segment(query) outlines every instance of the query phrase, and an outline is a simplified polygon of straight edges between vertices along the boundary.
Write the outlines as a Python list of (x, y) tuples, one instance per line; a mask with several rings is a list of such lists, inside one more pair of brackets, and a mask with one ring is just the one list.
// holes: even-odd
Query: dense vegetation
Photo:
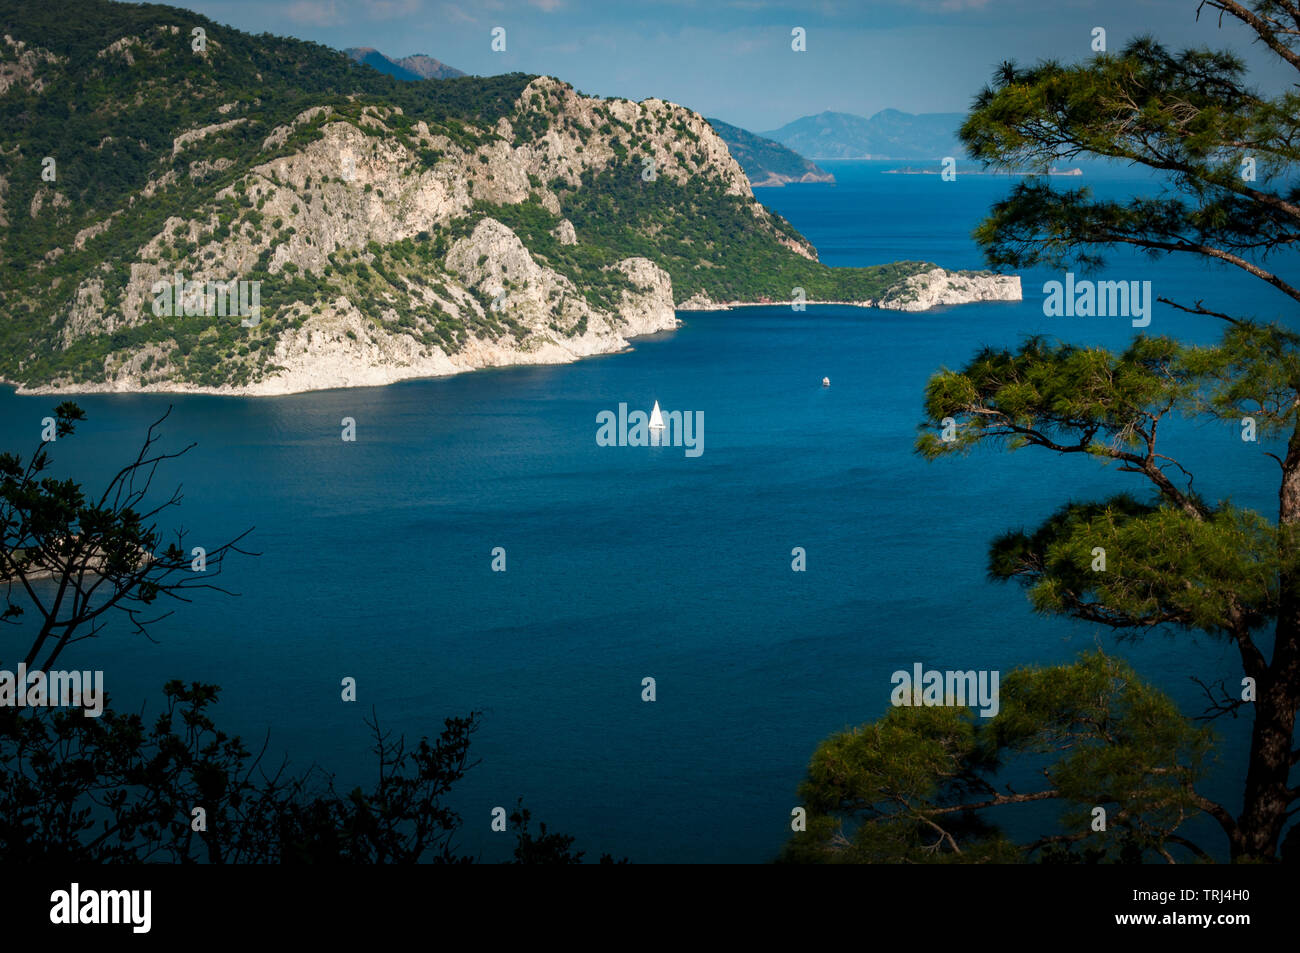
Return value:
[[(405, 82), (356, 64), (346, 54), (296, 39), (247, 35), (176, 7), (75, 0), (53, 7), (0, 0), (0, 31), (26, 47), (0, 45), (0, 61), (15, 79), (0, 99), (0, 120), (11, 133), (0, 153), (4, 220), (0, 227), (0, 254), (7, 272), (0, 294), (0, 378), (31, 383), (102, 380), (122, 371), (210, 386), (247, 384), (274, 373), (277, 340), (343, 294), (379, 330), (408, 335), (421, 346), (455, 353), (470, 340), (527, 336), (516, 316), (489, 313), (481, 289), (446, 289), (448, 244), (489, 214), (515, 229), (540, 260), (569, 278), (592, 309), (614, 311), (631, 283), (612, 265), (628, 256), (648, 256), (671, 274), (678, 303), (699, 292), (715, 300), (790, 300), (799, 287), (810, 301), (875, 299), (924, 266), (914, 262), (864, 269), (829, 269), (792, 250), (807, 243), (785, 220), (726, 192), (697, 147), (699, 136), (678, 120), (655, 131), (679, 136), (695, 167), (689, 185), (665, 175), (646, 182), (640, 162), (650, 145), (643, 133), (599, 104), (595, 129), (564, 113), (558, 100), (519, 102), (531, 77), (523, 74)], [(530, 145), (554, 127), (594, 148), (597, 136), (613, 150), (614, 161), (585, 175), (580, 187), (550, 182), (582, 240), (563, 246), (550, 234), (561, 218), (545, 210), (540, 180), (530, 200), (511, 207), (480, 202), (451, 226), (390, 244), (332, 251), (324, 273), (272, 258), (297, 231), (294, 219), (265, 213), (252, 170), (299, 152), (323, 136), (325, 123), (348, 122), (365, 135), (401, 145), (414, 160), (412, 175), (437, 167), (445, 153), (417, 135), (416, 122), (478, 159), (474, 169), (493, 179), (489, 147), (502, 145), (494, 129), (503, 117), (512, 122), (512, 147)], [(235, 317), (158, 317), (123, 300), (137, 264), (192, 276), (221, 247), (240, 242), (254, 249), (234, 279), (261, 282), (261, 323), (248, 329)], [(294, 188), (302, 206), (321, 209), (329, 176)], [(327, 107), (276, 140), (267, 138), (313, 107)], [(550, 325), (565, 336), (583, 333), (586, 321)], [(54, 182), (42, 178), (47, 156), (57, 162)], [(190, 30), (205, 30), (205, 48), (196, 51)], [(208, 133), (176, 142), (180, 134), (201, 129)], [(433, 288), (437, 303), (412, 291)]]
[[(316, 104), (345, 105), (351, 97), (401, 108), (408, 124), (420, 120), (455, 131), (468, 122), (488, 128), (508, 112), (531, 77), (521, 73), (407, 84), (356, 64), (345, 54), (314, 43), (264, 34), (256, 37), (223, 27), (197, 14), (172, 7), (83, 0), (51, 6), (0, 0), (0, 28), (63, 59), (63, 63), (38, 65), (36, 76), (44, 83), (39, 94), (18, 83), (0, 98), (0, 118), (7, 132), (5, 174), (10, 183), (9, 208), (27, 208), (40, 184), (41, 158), (57, 156), (59, 188), (89, 220), (116, 211), (132, 193), (144, 187), (160, 156), (170, 153), (177, 131), (231, 119), (219, 109), (227, 103), (253, 104), (246, 127), (222, 137), (222, 156), (267, 159), (257, 151), (268, 130)], [(54, 223), (24, 217), (21, 229), (11, 218), (5, 258), (26, 265), (55, 245)], [(148, 53), (138, 45), (130, 48), (135, 62), (129, 66), (122, 57), (96, 55), (115, 37), (133, 37), (151, 41)], [(178, 24), (207, 31), (207, 52), (194, 54), (189, 35), (163, 32)], [(217, 156), (186, 151), (185, 164)], [(184, 194), (173, 196), (172, 206), (183, 207)], [(216, 191), (209, 180), (203, 192)]]
[[(530, 248), (554, 268), (591, 287), (596, 300), (604, 300), (626, 281), (600, 270), (623, 258), (643, 255), (668, 271), (678, 303), (700, 293), (716, 301), (791, 301), (796, 287), (803, 287), (807, 300), (876, 300), (909, 275), (934, 266), (926, 263), (900, 262), (863, 268), (832, 268), (806, 258), (772, 238), (774, 233), (794, 242), (803, 239), (780, 215), (755, 216), (749, 203), (726, 193), (721, 183), (708, 179), (681, 183), (665, 176), (646, 182), (633, 160), (615, 162), (598, 174), (587, 173), (578, 189), (556, 183), (562, 215), (553, 215), (536, 202), (507, 206), (478, 206), (479, 216), (490, 215), (515, 230)], [(569, 219), (583, 239), (579, 245), (561, 246), (550, 234), (562, 217)]]
[[(318, 122), (300, 129), (277, 150), (262, 149), (267, 133), (312, 106), (327, 105), (355, 118), (366, 104), (397, 106), (404, 112), (388, 120), (399, 132), (419, 121), (469, 147), (493, 136), (479, 131), (509, 112), (531, 76), (519, 74), (407, 84), (358, 65), (344, 54), (310, 42), (230, 30), (198, 14), (172, 7), (80, 0), (55, 6), (0, 0), (0, 32), (54, 55), (58, 62), (37, 61), (33, 77), (41, 89), (17, 82), (0, 99), (0, 120), (7, 131), (0, 172), (8, 185), (0, 248), (7, 271), (0, 302), (7, 319), (0, 327), (0, 375), (13, 379), (99, 378), (108, 355), (158, 341), (175, 342), (173, 361), (195, 383), (243, 382), (266, 362), (230, 365), (239, 347), (252, 354), (275, 340), (275, 301), (263, 300), (264, 326), (251, 336), (234, 321), (157, 320), (75, 341), (65, 350), (55, 318), (67, 310), (69, 289), (89, 273), (103, 275), (106, 311), (112, 312), (141, 246), (160, 232), (170, 216), (190, 217), (254, 165), (298, 149), (317, 134)], [(263, 285), (285, 299), (315, 301), (324, 291), (322, 283), (278, 276)], [(246, 121), (192, 144), (173, 158), (172, 141), (179, 131), (237, 119)], [(112, 226), (77, 249), (71, 240), (78, 231), (112, 217)], [(141, 38), (125, 48), (130, 57), (97, 54), (120, 36)], [(172, 168), (176, 178), (150, 200), (139, 192)], [(206, 32), (206, 53), (194, 53), (188, 31), (198, 26)], [(56, 183), (42, 181), (42, 160), (56, 158)], [(53, 215), (47, 196), (54, 188), (70, 203)], [(264, 263), (241, 277), (249, 281), (268, 278)], [(40, 191), (44, 200), (37, 215), (27, 214)], [(11, 65), (18, 57), (8, 46), (0, 54)], [(226, 225), (239, 207), (223, 214)], [(234, 164), (214, 171), (222, 159)]]

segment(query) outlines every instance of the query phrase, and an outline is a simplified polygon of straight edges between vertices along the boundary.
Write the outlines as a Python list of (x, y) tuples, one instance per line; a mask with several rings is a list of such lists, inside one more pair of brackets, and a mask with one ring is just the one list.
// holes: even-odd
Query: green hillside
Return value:
[[(536, 77), (518, 74), (404, 82), (357, 65), (346, 54), (304, 41), (236, 31), (192, 12), (164, 6), (79, 0), (50, 5), (0, 0), (0, 71), (9, 85), (0, 95), (0, 118), (7, 133), (0, 156), (0, 248), (5, 277), (0, 288), (0, 378), (28, 385), (105, 381), (128, 369), (142, 380), (174, 380), (209, 386), (245, 384), (279, 372), (272, 355), (282, 335), (309, 324), (340, 296), (367, 316), (377, 333), (407, 338), (419, 352), (454, 355), (476, 338), (526, 350), (551, 337), (580, 335), (587, 321), (561, 316), (567, 297), (555, 294), (554, 313), (492, 315), (484, 277), (453, 273), (446, 261), (450, 247), (488, 213), (516, 231), (538, 263), (573, 282), (589, 307), (617, 311), (629, 281), (614, 265), (631, 256), (645, 256), (670, 274), (675, 302), (700, 292), (716, 300), (787, 299), (798, 285), (813, 299), (875, 299), (923, 264), (911, 263), (864, 269), (828, 269), (788, 223), (758, 205), (735, 184), (734, 168), (702, 119), (678, 107), (637, 108), (625, 101), (580, 99), (568, 86), (521, 96)], [(227, 317), (178, 320), (156, 316), (140, 301), (150, 275), (216, 269), (225, 278), (262, 282), (262, 321), (250, 329)], [(317, 174), (282, 179), (281, 169), (340, 137), (346, 126), (370, 144), (358, 150), (402, 171), (387, 195), (349, 182), (315, 158)], [(412, 225), (412, 203), (427, 202), (435, 185), (443, 205), (421, 226)], [(564, 219), (576, 226), (579, 244), (562, 246), (550, 233)], [(552, 129), (566, 137), (560, 152), (543, 140)], [(664, 172), (648, 181), (641, 173), (652, 157)], [(358, 209), (371, 216), (366, 234), (356, 233)], [(54, 182), (42, 178), (46, 156), (57, 163)], [(204, 49), (194, 49), (194, 29), (204, 30)], [(506, 188), (526, 170), (529, 186)]]
[(786, 182), (834, 182), (834, 176), (819, 167), (793, 150), (783, 145), (717, 119), (707, 120), (727, 144), (729, 149), (753, 184), (782, 184)]

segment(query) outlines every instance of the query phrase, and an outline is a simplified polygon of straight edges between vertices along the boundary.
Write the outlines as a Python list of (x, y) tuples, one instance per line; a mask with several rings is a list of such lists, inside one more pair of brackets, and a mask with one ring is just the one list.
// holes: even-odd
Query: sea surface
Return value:
[[(102, 668), (116, 705), (157, 711), (167, 678), (220, 683), (219, 721), (258, 749), (269, 734), (267, 764), (319, 765), (337, 774), (341, 789), (374, 781), (366, 716), (411, 739), (438, 732), (446, 715), (484, 712), (472, 749), (479, 761), (451, 799), (466, 820), (458, 845), (488, 861), (506, 858), (512, 838), (490, 831), (491, 809), (524, 800), (536, 819), (577, 837), (576, 848), (644, 861), (766, 862), (781, 850), (807, 761), (821, 738), (883, 715), (898, 668), (993, 669), (1062, 662), (1097, 645), (1122, 655), (1193, 714), (1204, 707), (1192, 677), (1240, 679), (1234, 651), (1207, 638), (1178, 634), (1123, 645), (1099, 627), (1033, 615), (1021, 589), (986, 580), (987, 545), (997, 533), (1035, 525), (1062, 504), (1146, 486), (1089, 458), (1061, 459), (1034, 448), (925, 463), (913, 453), (926, 379), (941, 367), (959, 367), (982, 345), (1014, 347), (1028, 334), (1120, 348), (1136, 331), (1125, 318), (1045, 318), (1041, 284), (1061, 273), (1024, 271), (1024, 302), (975, 304), (913, 314), (845, 307), (773, 307), (684, 314), (681, 329), (637, 341), (633, 351), (562, 366), (492, 370), (383, 387), (268, 398), (155, 395), (78, 397), (89, 420), (54, 447), (55, 472), (98, 486), (133, 452), (149, 423), (174, 406), (162, 429), (166, 447), (198, 446), (158, 474), (160, 492), (182, 484), (184, 503), (163, 525), (185, 527), (187, 545), (213, 546), (251, 526), (256, 558), (232, 557), (220, 581), (239, 595), (203, 594), (154, 628), (153, 643), (119, 626), (65, 656), (65, 667)], [(924, 258), (950, 268), (983, 267), (970, 230), (1014, 182), (1007, 177), (886, 174), (889, 162), (825, 162), (839, 183), (759, 190), (758, 197), (809, 237), (832, 266)], [(1169, 452), (1196, 474), (1196, 490), (1275, 515), (1277, 466), (1236, 427), (1173, 419), (1161, 430)], [(1200, 262), (1117, 255), (1097, 277), (1152, 281), (1156, 295), (1300, 325), (1287, 299), (1251, 277)], [(681, 447), (599, 447), (596, 414), (624, 404), (647, 411), (656, 399), (664, 409), (703, 412), (703, 454), (690, 458)], [(57, 397), (21, 397), (0, 392), (0, 447), (28, 453)], [(1236, 810), (1249, 725), (1226, 719), (1209, 792)], [(1130, 169), (1087, 167), (1085, 177), (1053, 181), (1118, 196), (1159, 187)], [(1209, 344), (1221, 323), (1156, 305), (1150, 332)], [(1010, 821), (1019, 834), (1052, 825), (1051, 810)], [(357, 679), (357, 703), (340, 700), (343, 678)], [(341, 418), (356, 419), (356, 442), (341, 440)], [(642, 702), (643, 678), (656, 679), (656, 701)], [(791, 571), (793, 548), (806, 551), (806, 572)], [(506, 572), (492, 572), (494, 547), (505, 548)], [(1200, 826), (1206, 846), (1223, 854), (1213, 828)]]

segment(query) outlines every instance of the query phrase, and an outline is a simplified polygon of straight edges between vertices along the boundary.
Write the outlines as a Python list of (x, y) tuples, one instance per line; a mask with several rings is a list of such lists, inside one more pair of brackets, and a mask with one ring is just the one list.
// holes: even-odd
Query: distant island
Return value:
[[(1035, 170), (1000, 170), (996, 169), (968, 171), (961, 171), (954, 173), (960, 175), (994, 175), (1027, 176), (1041, 175), (1056, 176), (1082, 176), (1083, 172), (1079, 167), (1063, 170), (1052, 167), (1046, 172)], [(894, 169), (885, 170), (883, 174), (932, 175), (942, 174), (942, 169), (907, 166)]]

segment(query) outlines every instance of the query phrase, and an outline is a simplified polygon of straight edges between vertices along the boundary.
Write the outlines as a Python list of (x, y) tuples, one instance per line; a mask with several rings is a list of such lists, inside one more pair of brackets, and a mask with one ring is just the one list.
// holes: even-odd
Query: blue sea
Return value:
[[(219, 721), (258, 749), (269, 734), (267, 762), (334, 770), (343, 789), (375, 777), (365, 716), (410, 739), (440, 731), (444, 716), (485, 712), (471, 750), (479, 761), (452, 798), (465, 820), (458, 846), (489, 861), (508, 857), (512, 837), (490, 831), (491, 809), (524, 800), (536, 819), (577, 837), (576, 848), (649, 862), (767, 862), (782, 848), (807, 761), (821, 738), (883, 715), (898, 668), (995, 669), (1061, 662), (1097, 645), (1120, 654), (1195, 715), (1204, 707), (1193, 679), (1240, 678), (1234, 650), (1204, 637), (1156, 634), (1126, 645), (1099, 627), (1033, 615), (1021, 589), (986, 581), (987, 544), (1000, 532), (1035, 525), (1062, 504), (1147, 487), (1089, 458), (1061, 459), (1033, 449), (924, 463), (913, 451), (928, 375), (963, 364), (981, 345), (1015, 346), (1028, 334), (1121, 348), (1136, 332), (1125, 318), (1046, 318), (1042, 311), (1044, 270), (1023, 272), (1025, 301), (967, 305), (914, 314), (843, 307), (773, 307), (684, 314), (681, 329), (636, 341), (634, 350), (562, 366), (500, 369), (374, 388), (252, 399), (165, 395), (79, 396), (89, 420), (54, 446), (55, 471), (98, 486), (135, 450), (149, 423), (175, 405), (162, 430), (166, 447), (198, 446), (158, 475), (160, 492), (182, 485), (184, 502), (165, 525), (185, 527), (187, 545), (214, 545), (250, 527), (256, 558), (232, 557), (220, 581), (239, 594), (204, 593), (154, 628), (155, 644), (118, 626), (64, 656), (67, 667), (102, 668), (115, 705), (157, 711), (167, 678), (220, 683)], [(969, 233), (1013, 179), (886, 174), (889, 162), (827, 162), (838, 183), (759, 190), (758, 197), (811, 239), (831, 266), (923, 258), (953, 269), (984, 266)], [(1275, 516), (1277, 465), (1235, 428), (1174, 418), (1161, 431), (1169, 452), (1196, 474), (1196, 490)], [(1152, 281), (1155, 293), (1245, 315), (1300, 323), (1284, 297), (1249, 276), (1200, 262), (1114, 255), (1098, 277)], [(656, 399), (666, 411), (703, 412), (703, 454), (689, 458), (680, 447), (598, 447), (596, 415), (624, 403), (647, 411)], [(19, 397), (0, 393), (0, 448), (29, 451), (57, 397)], [(1249, 724), (1225, 719), (1209, 793), (1237, 809)], [(1127, 168), (1085, 167), (1085, 177), (1054, 181), (1119, 196), (1159, 186)], [(1156, 305), (1149, 332), (1209, 344), (1221, 323)], [(1011, 821), (1022, 832), (1051, 824), (1052, 811)], [(340, 701), (343, 678), (357, 679), (357, 703)], [(356, 419), (356, 442), (340, 439), (342, 417)], [(642, 702), (643, 678), (656, 679), (656, 701)], [(806, 551), (806, 572), (791, 571), (793, 548)], [(505, 549), (506, 572), (492, 572), (494, 547)], [(1224, 854), (1212, 827), (1199, 827), (1207, 845)]]

